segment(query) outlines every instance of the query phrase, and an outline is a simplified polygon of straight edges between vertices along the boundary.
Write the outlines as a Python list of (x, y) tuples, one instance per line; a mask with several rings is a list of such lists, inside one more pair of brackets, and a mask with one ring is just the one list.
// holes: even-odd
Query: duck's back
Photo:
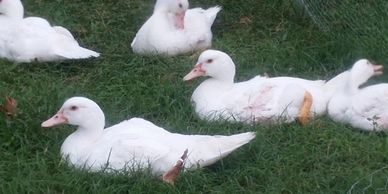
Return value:
[(84, 167), (87, 169), (94, 171), (98, 171), (104, 169), (110, 170), (139, 169), (148, 167), (154, 161), (166, 156), (171, 151), (169, 147), (164, 144), (163, 140), (168, 132), (143, 119), (134, 118), (122, 122), (105, 129), (104, 130), (100, 138), (93, 140), (89, 137), (77, 134), (77, 131), (70, 135), (63, 144), (61, 150), (63, 157), (68, 157), (73, 164), (79, 167)]
[(30, 62), (35, 60), (42, 61), (48, 61), (66, 59), (75, 59), (92, 57), (92, 56), (96, 57), (100, 55), (93, 51), (80, 47), (76, 41), (73, 38), (57, 32), (54, 28), (48, 27), (45, 23), (38, 20), (8, 19), (0, 18), (0, 24), (5, 27), (0, 29), (0, 45), (1, 47), (0, 56), (12, 60), (20, 62)]
[[(156, 12), (146, 21), (137, 33), (131, 44), (133, 51), (140, 54), (159, 54), (174, 55), (191, 52), (200, 49), (210, 47), (212, 38), (211, 27), (216, 14), (220, 8), (213, 8), (209, 11), (199, 8), (187, 10), (184, 21), (184, 29), (177, 29), (169, 19), (168, 15), (162, 13)], [(214, 14), (214, 18), (210, 17)]]
[[(269, 78), (257, 76), (247, 81), (235, 83), (232, 85), (225, 85), (214, 80), (206, 80), (197, 87), (192, 96), (192, 101), (194, 102), (196, 111), (202, 119), (212, 120), (221, 118), (234, 121), (250, 121), (255, 120), (261, 122), (271, 122), (284, 112), (284, 109), (287, 104), (293, 103), (297, 104), (303, 100), (304, 92), (309, 91), (313, 97), (313, 103), (311, 111), (319, 115), (323, 114), (326, 110), (327, 103), (329, 99), (324, 90), (325, 82), (320, 80), (316, 81), (312, 81), (298, 78), (288, 77), (281, 77)], [(297, 92), (294, 88), (300, 89)]]
[(355, 93), (347, 93), (347, 91), (341, 91), (334, 95), (330, 101), (328, 107), (330, 117), (334, 120), (339, 122), (350, 123), (354, 127), (366, 130), (379, 130), (388, 128), (388, 84), (378, 84), (363, 88), (359, 90)]
[[(192, 98), (197, 114), (203, 119), (211, 120), (220, 118), (233, 121), (250, 121), (255, 115), (259, 117), (256, 112), (263, 112), (257, 109), (260, 105), (260, 108), (265, 109), (269, 107), (273, 108), (274, 104), (278, 99), (278, 93), (281, 91), (279, 85), (270, 82), (268, 78), (259, 76), (251, 79), (252, 80), (230, 84), (226, 84), (213, 79), (206, 80), (197, 87), (193, 93)], [(254, 109), (257, 111), (250, 111)]]
[(87, 168), (98, 171), (104, 168), (118, 170), (122, 170), (128, 168), (142, 168), (151, 167), (153, 173), (157, 174), (161, 174), (169, 170), (182, 155), (186, 149), (189, 151), (188, 159), (186, 162), (186, 167), (191, 168), (195, 168), (210, 165), (239, 147), (247, 143), (255, 137), (255, 133), (246, 133), (229, 136), (184, 135), (169, 132), (159, 127), (148, 121), (138, 118), (133, 118), (108, 128), (104, 130), (103, 137), (88, 147), (85, 147), (85, 151), (77, 153), (80, 159), (76, 165), (81, 166), (85, 163)]
[(376, 85), (369, 86), (361, 89), (358, 94), (353, 97), (352, 102), (354, 111), (367, 118), (372, 121), (375, 119), (376, 121), (380, 120), (386, 124), (388, 124), (388, 84), (378, 84)]

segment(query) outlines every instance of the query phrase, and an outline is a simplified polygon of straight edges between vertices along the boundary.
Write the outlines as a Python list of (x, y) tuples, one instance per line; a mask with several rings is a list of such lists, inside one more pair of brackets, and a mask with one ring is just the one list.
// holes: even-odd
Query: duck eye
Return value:
[(70, 110), (74, 111), (78, 109), (78, 107), (76, 106), (72, 106), (71, 105)]
[[(179, 3), (179, 8), (182, 8), (183, 7), (182, 3)], [(2, 0), (0, 0), (0, 1), (1, 1)]]
[(213, 61), (213, 59), (209, 59), (208, 58), (207, 63), (212, 63)]

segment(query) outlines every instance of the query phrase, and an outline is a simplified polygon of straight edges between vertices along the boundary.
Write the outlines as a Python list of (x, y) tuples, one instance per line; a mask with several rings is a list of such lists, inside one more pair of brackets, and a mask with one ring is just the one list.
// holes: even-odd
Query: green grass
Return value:
[[(154, 1), (130, 0), (107, 1), (59, 0), (24, 0), (27, 15), (43, 16), (53, 24), (65, 26), (72, 31), (82, 45), (103, 53), (99, 59), (53, 63), (17, 64), (0, 60), (0, 97), (10, 95), (18, 101), (20, 113), (11, 120), (0, 114), (0, 193), (291, 193), (344, 193), (350, 190), (354, 193), (381, 191), (386, 193), (388, 152), (388, 140), (386, 134), (364, 133), (345, 125), (335, 123), (325, 117), (318, 119), (304, 127), (294, 124), (274, 126), (231, 124), (221, 122), (209, 123), (200, 120), (196, 117), (190, 104), (191, 93), (201, 80), (184, 84), (182, 78), (197, 60), (189, 55), (176, 57), (145, 57), (134, 55), (129, 45), (136, 32), (152, 11)], [(64, 138), (74, 131), (73, 127), (65, 126), (48, 129), (41, 128), (39, 124), (57, 111), (65, 99), (77, 95), (86, 96), (96, 101), (105, 110), (107, 127), (130, 117), (142, 117), (172, 131), (187, 134), (231, 134), (246, 131), (257, 131), (257, 139), (211, 167), (182, 174), (174, 187), (163, 183), (148, 172), (140, 172), (116, 174), (90, 173), (74, 169), (60, 162), (59, 150)], [(223, 50), (232, 56), (237, 65), (237, 81), (246, 80), (257, 74), (266, 72), (271, 76), (287, 75), (313, 79), (327, 79), (346, 69), (357, 59), (365, 57), (383, 63), (387, 62), (387, 52), (378, 47), (356, 47), (335, 39), (328, 33), (322, 32), (299, 8), (289, 1), (271, 0), (192, 0), (191, 7), (219, 5), (224, 6), (213, 27), (214, 39), (213, 48)], [(249, 16), (253, 22), (247, 24), (241, 23), (239, 18)], [(383, 81), (388, 77), (382, 77), (376, 80)]]

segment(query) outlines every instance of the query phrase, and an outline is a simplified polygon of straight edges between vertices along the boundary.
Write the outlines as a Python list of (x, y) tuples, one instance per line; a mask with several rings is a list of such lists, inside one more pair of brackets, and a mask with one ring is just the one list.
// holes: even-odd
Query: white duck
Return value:
[(349, 71), (350, 74), (344, 87), (333, 96), (328, 105), (328, 112), (330, 117), (337, 122), (348, 123), (354, 127), (369, 131), (376, 130), (374, 131), (387, 130), (388, 128), (388, 84), (378, 84), (360, 88), (360, 86), (373, 76), (382, 74), (382, 70), (383, 66), (379, 65), (375, 65), (364, 59), (362, 59), (357, 61)]
[(217, 14), (222, 9), (218, 6), (205, 10), (201, 8), (189, 9), (188, 10), (189, 4), (188, 0), (157, 0), (155, 5), (153, 14), (143, 25), (137, 33), (131, 44), (134, 52), (140, 54), (155, 54), (176, 55), (195, 51), (205, 49), (211, 46), (212, 36), (211, 27), (215, 19)]
[(122, 122), (108, 128), (104, 129), (105, 121), (104, 114), (98, 105), (93, 101), (84, 97), (72, 97), (65, 102), (58, 112), (53, 117), (42, 123), (42, 127), (49, 127), (60, 124), (65, 123), (78, 126), (77, 130), (66, 138), (61, 148), (61, 153), (62, 157), (75, 166), (80, 168), (84, 167), (93, 171), (108, 169), (119, 170), (123, 170), (127, 168), (138, 167), (142, 168), (149, 167), (154, 174), (167, 174), (187, 148), (188, 154), (185, 164), (187, 168), (192, 169), (210, 165), (226, 156), (239, 147), (247, 143), (255, 137), (255, 133), (251, 132), (228, 136), (184, 135), (169, 132), (164, 129), (157, 126), (150, 122), (140, 118), (134, 118)]
[(257, 76), (247, 81), (234, 83), (235, 69), (234, 61), (224, 52), (213, 50), (207, 50), (200, 55), (197, 63), (192, 71), (184, 77), (185, 82), (199, 76), (208, 76), (210, 77), (199, 85), (195, 90), (191, 98), (196, 112), (200, 118), (209, 120), (222, 119), (233, 121), (271, 123), (293, 122), (296, 118), (303, 124), (308, 122), (312, 114), (317, 116), (325, 114), (328, 101), (333, 94), (336, 88), (340, 87), (345, 81), (346, 73), (341, 74), (327, 82), (321, 80), (313, 81), (298, 78), (288, 77), (276, 77), (272, 78)]
[(13, 61), (20, 62), (45, 61), (49, 61), (69, 59), (79, 59), (93, 57), (98, 57), (99, 53), (80, 47), (78, 43), (66, 28), (59, 26), (51, 26), (47, 20), (39, 17), (31, 17), (23, 18), (24, 12), (23, 6), (20, 0), (0, 0), (0, 57)]

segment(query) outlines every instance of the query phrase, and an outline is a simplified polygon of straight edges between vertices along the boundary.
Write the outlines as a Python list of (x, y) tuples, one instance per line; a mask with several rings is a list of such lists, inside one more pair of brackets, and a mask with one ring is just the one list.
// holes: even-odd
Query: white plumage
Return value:
[(209, 48), (211, 46), (212, 36), (211, 27), (217, 15), (221, 8), (217, 6), (205, 10), (201, 8), (188, 9), (188, 0), (157, 0), (153, 14), (143, 25), (137, 33), (131, 44), (133, 51), (139, 54), (156, 54), (175, 55), (192, 52), (198, 50)]
[(227, 155), (239, 147), (247, 143), (255, 137), (255, 133), (250, 132), (227, 136), (185, 135), (175, 133), (171, 133), (164, 129), (157, 126), (150, 122), (140, 118), (134, 118), (122, 122), (108, 128), (104, 129), (104, 114), (97, 104), (91, 100), (83, 97), (73, 97), (66, 101), (56, 115), (50, 119), (42, 123), (42, 127), (50, 127), (62, 123), (66, 123), (78, 126), (77, 130), (66, 138), (61, 148), (62, 157), (77, 167), (89, 169), (95, 171), (106, 169), (122, 170), (127, 168), (138, 167), (143, 168), (150, 167), (152, 172), (156, 174), (161, 174), (169, 170), (187, 149), (189, 154), (185, 164), (187, 168), (192, 169), (205, 166), (210, 165)]
[(31, 17), (23, 18), (24, 12), (23, 7), (20, 0), (1, 0), (0, 5), (0, 57), (13, 61), (20, 62), (45, 61), (49, 61), (69, 59), (80, 59), (92, 57), (98, 57), (99, 53), (80, 47), (78, 43), (70, 32), (66, 28), (59, 26), (52, 27), (47, 20), (37, 17)]
[(349, 124), (360, 129), (369, 131), (376, 130), (374, 131), (387, 130), (388, 128), (388, 84), (378, 84), (360, 88), (360, 86), (373, 76), (382, 74), (382, 70), (383, 66), (379, 65), (374, 65), (365, 59), (362, 59), (357, 61), (349, 71), (346, 83), (333, 97), (330, 101), (328, 107), (328, 111), (331, 118), (336, 121)]
[(336, 89), (345, 83), (345, 73), (341, 74), (327, 82), (321, 80), (313, 81), (291, 77), (276, 77), (272, 78), (257, 76), (247, 81), (234, 83), (235, 70), (235, 66), (233, 61), (227, 54), (220, 51), (212, 50), (207, 50), (200, 55), (197, 63), (192, 71), (184, 77), (184, 80), (189, 80), (199, 76), (209, 76), (209, 78), (202, 82), (195, 90), (191, 98), (197, 114), (203, 119), (213, 120), (216, 119), (224, 119), (232, 121), (271, 123), (293, 122), (299, 115), (307, 92), (311, 94), (312, 100), (312, 105), (309, 109), (312, 116), (325, 114), (328, 101), (334, 93)]

